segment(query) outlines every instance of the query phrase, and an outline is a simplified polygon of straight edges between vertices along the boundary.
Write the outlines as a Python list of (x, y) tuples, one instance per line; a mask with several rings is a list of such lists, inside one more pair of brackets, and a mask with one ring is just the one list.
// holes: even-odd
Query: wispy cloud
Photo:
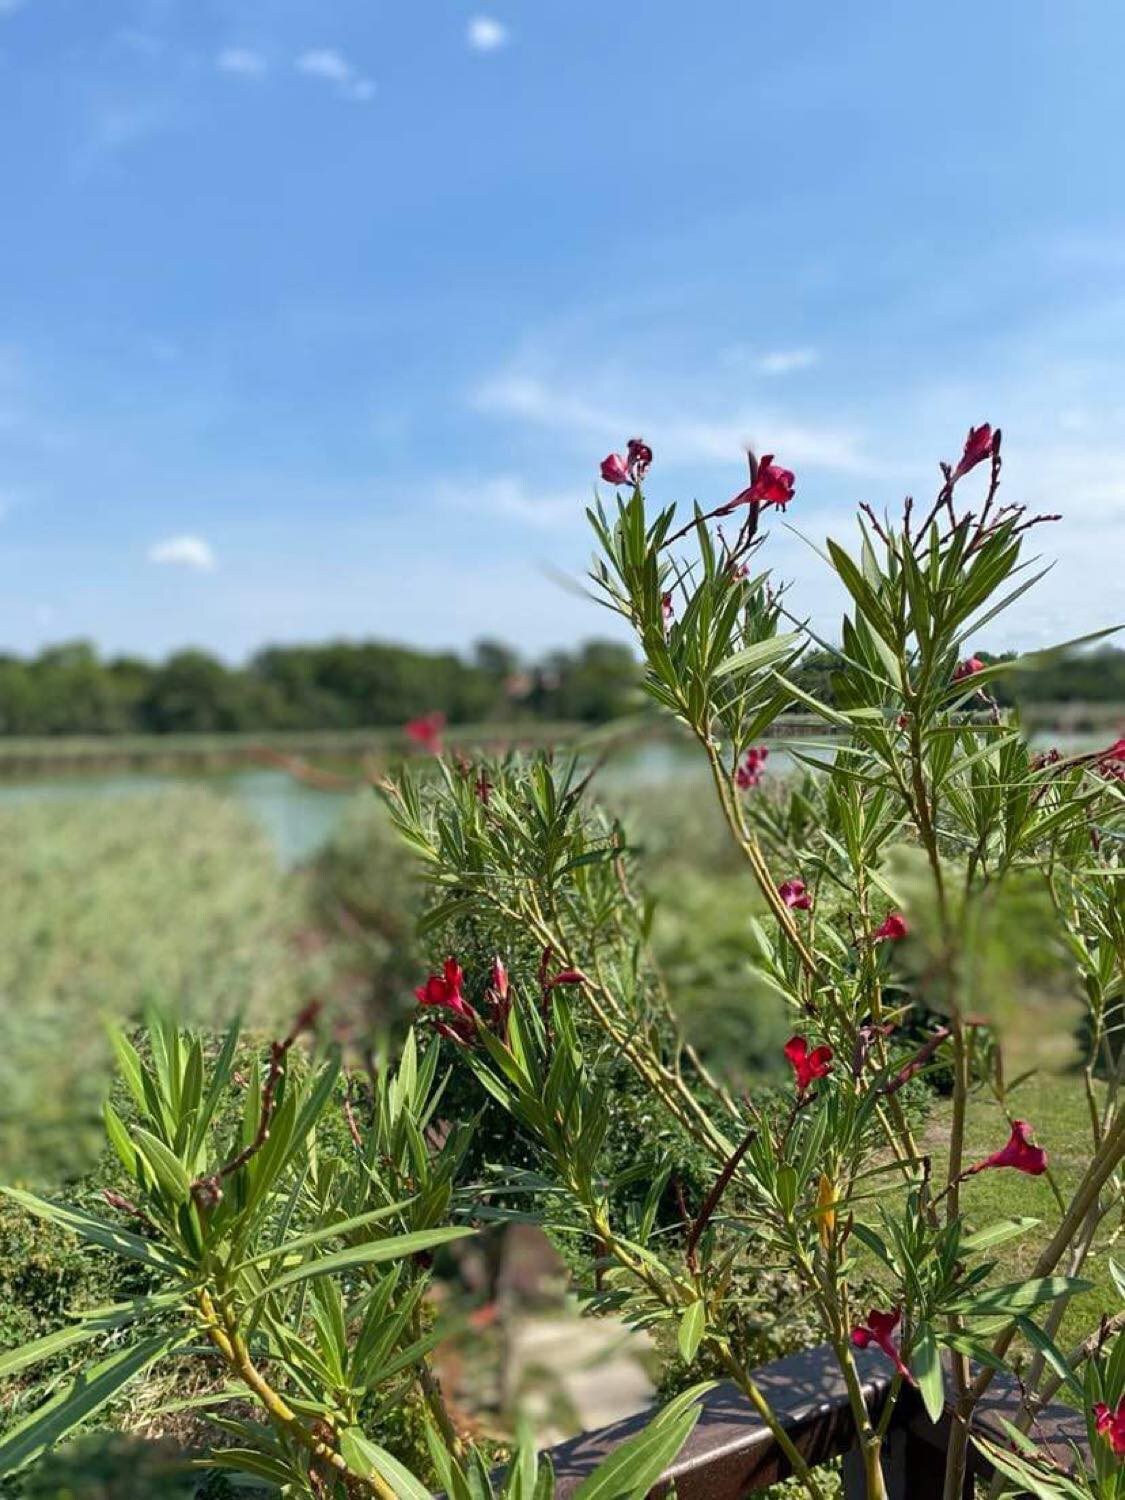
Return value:
[(176, 126), (175, 107), (169, 99), (138, 103), (110, 103), (98, 109), (91, 120), (86, 138), (76, 152), (76, 161), (80, 168), (89, 169)]
[(722, 367), (759, 376), (780, 376), (812, 368), (820, 364), (821, 358), (820, 350), (807, 346), (766, 350), (746, 344), (738, 344), (721, 351), (717, 360)]
[(637, 430), (661, 449), (662, 463), (671, 466), (731, 462), (747, 446), (778, 453), (786, 462), (847, 474), (873, 474), (883, 467), (865, 456), (860, 433), (842, 424), (793, 418), (767, 408), (741, 407), (715, 416), (696, 414), (682, 391), (635, 391), (627, 406), (621, 399), (593, 400), (564, 386), (553, 386), (537, 376), (510, 371), (486, 381), (471, 394), (472, 406), (483, 413), (562, 431), (595, 444), (615, 445)]
[(589, 501), (589, 494), (576, 491), (542, 490), (532, 488), (521, 477), (505, 474), (482, 480), (441, 480), (429, 488), (440, 504), (473, 515), (488, 515), (541, 529), (558, 529), (585, 523), (585, 508)]
[(229, 47), (221, 50), (216, 56), (216, 65), (221, 71), (250, 78), (264, 76), (268, 70), (268, 61), (262, 53), (254, 49), (243, 47)]
[(163, 38), (138, 28), (125, 27), (115, 32), (111, 40), (113, 46), (145, 58), (156, 58), (166, 50)]
[(501, 22), (493, 17), (476, 16), (469, 21), (466, 32), (466, 39), (470, 49), (484, 54), (500, 50), (510, 42), (510, 30)]
[(201, 537), (187, 534), (167, 538), (152, 545), (148, 552), (148, 560), (154, 564), (178, 566), (201, 572), (212, 572), (216, 566), (216, 559), (210, 544)]
[(295, 65), (299, 72), (331, 84), (341, 96), (354, 102), (366, 102), (374, 96), (375, 86), (373, 81), (360, 73), (350, 61), (338, 49), (326, 47), (308, 49), (296, 58)]

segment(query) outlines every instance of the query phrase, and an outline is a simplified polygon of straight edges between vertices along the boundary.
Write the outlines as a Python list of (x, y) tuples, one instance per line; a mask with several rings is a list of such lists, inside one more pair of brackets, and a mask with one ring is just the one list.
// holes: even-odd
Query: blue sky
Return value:
[[(458, 648), (487, 633), (535, 650), (605, 630), (610, 618), (549, 580), (549, 569), (580, 576), (589, 548), (582, 512), (604, 453), (638, 431), (654, 445), (653, 495), (717, 503), (742, 486), (746, 440), (772, 451), (799, 474), (790, 521), (813, 539), (849, 536), (855, 505), (932, 492), (938, 457), (955, 457), (968, 424), (990, 419), (1006, 430), (1006, 494), (1067, 515), (1041, 542), (1059, 561), (1049, 580), (979, 644), (1036, 644), (1125, 619), (1125, 92), (1120, 87), (1125, 11), (1116, 0), (917, 5), (645, 0), (0, 0), (0, 647), (22, 650), (77, 636), (151, 656), (190, 642), (237, 660), (265, 641), (371, 636)], [(839, 602), (807, 542), (775, 526), (767, 554), (822, 629), (833, 631)]]

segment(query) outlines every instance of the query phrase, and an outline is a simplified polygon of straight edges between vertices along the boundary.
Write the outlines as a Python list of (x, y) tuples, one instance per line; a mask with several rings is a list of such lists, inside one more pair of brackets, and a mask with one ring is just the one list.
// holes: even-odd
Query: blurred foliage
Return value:
[(262, 1026), (296, 1011), (326, 980), (329, 963), (322, 951), (305, 952), (296, 941), (304, 916), (299, 883), (286, 880), (263, 833), (245, 811), (202, 790), (180, 789), (111, 801), (48, 802), (0, 807), (0, 1122), (0, 1179), (52, 1180), (88, 1169), (102, 1136), (97, 1113), (108, 1080), (108, 1058), (102, 1023), (105, 1016), (136, 1018), (147, 999), (179, 1007), (185, 1016), (215, 1025), (237, 1012)]
[(635, 852), (639, 884), (655, 902), (651, 947), (687, 1039), (730, 1087), (742, 1088), (763, 1074), (781, 1077), (781, 1046), (792, 1029), (792, 1020), (778, 996), (760, 981), (753, 964), (754, 950), (750, 919), (764, 910), (760, 895), (748, 877), (706, 782), (687, 777), (672, 786), (653, 786), (602, 797), (609, 810), (621, 817), (630, 848)]
[(305, 877), (308, 920), (312, 931), (332, 949), (334, 1011), (361, 1029), (396, 1025), (401, 1031), (413, 1011), (413, 988), (418, 982), (423, 961), (415, 929), (424, 901), (414, 865), (394, 833), (386, 810), (369, 789), (362, 791), (348, 805), (338, 825), (310, 865)]
[(439, 708), (453, 724), (514, 716), (601, 722), (629, 709), (638, 673), (629, 648), (612, 642), (591, 641), (570, 652), (556, 651), (539, 663), (523, 663), (513, 650), (495, 642), (480, 641), (468, 658), (378, 642), (336, 642), (307, 646), (270, 646), (259, 651), (245, 667), (231, 667), (201, 650), (180, 650), (158, 664), (129, 656), (103, 660), (90, 642), (78, 641), (48, 647), (32, 660), (0, 655), (0, 734), (29, 735), (206, 733), (274, 729), (331, 729), (400, 724), (414, 716)]
[[(134, 657), (103, 659), (88, 641), (51, 645), (32, 659), (0, 654), (0, 735), (156, 734), (328, 729), (392, 725), (437, 708), (454, 724), (517, 716), (601, 724), (633, 709), (640, 672), (630, 649), (619, 643), (595, 640), (529, 663), (504, 644), (481, 640), (466, 657), (377, 642), (346, 642), (262, 648), (245, 667), (231, 667), (202, 650), (182, 650), (157, 663)], [(1125, 703), (1125, 650), (1104, 647), (1074, 654), (996, 688), (1001, 703)], [(813, 648), (794, 671), (799, 686), (823, 702), (833, 703), (833, 653)], [(985, 662), (1008, 660), (1010, 655), (981, 654)]]
[(199, 1475), (190, 1469), (177, 1443), (152, 1441), (112, 1431), (93, 1432), (44, 1457), (12, 1492), (24, 1500), (151, 1500), (155, 1495), (170, 1500), (190, 1500), (194, 1496), (207, 1496), (207, 1500), (249, 1492), (228, 1486), (200, 1491)]

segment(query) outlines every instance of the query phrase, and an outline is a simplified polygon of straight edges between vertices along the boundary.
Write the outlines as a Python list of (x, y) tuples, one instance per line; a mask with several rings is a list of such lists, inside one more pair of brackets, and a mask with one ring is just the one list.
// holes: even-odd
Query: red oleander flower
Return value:
[(799, 1034), (793, 1036), (785, 1045), (783, 1050), (794, 1071), (798, 1096), (803, 1095), (815, 1080), (824, 1077), (829, 1073), (834, 1054), (831, 1046), (821, 1045), (809, 1052), (807, 1038)]
[(1104, 1403), (1096, 1403), (1092, 1409), (1097, 1433), (1109, 1443), (1115, 1456), (1125, 1458), (1125, 1395), (1119, 1400), (1115, 1413)]
[(1047, 1170), (1048, 1156), (1044, 1148), (1033, 1143), (1030, 1138), (1033, 1129), (1027, 1121), (1017, 1120), (1012, 1123), (1010, 1139), (1003, 1148), (969, 1169), (966, 1175), (972, 1175), (991, 1168), (1012, 1168), (1028, 1175), (1039, 1176)]
[(994, 449), (995, 437), (993, 430), (989, 424), (983, 424), (978, 427), (971, 427), (967, 436), (962, 457), (952, 475), (954, 481), (962, 477), (978, 465), (991, 457)]
[(652, 461), (653, 455), (651, 447), (639, 438), (633, 438), (628, 441), (626, 459), (628, 470), (634, 482), (640, 482)]
[(746, 790), (756, 787), (761, 779), (769, 753), (768, 746), (750, 747), (743, 762), (737, 769), (734, 778), (739, 790)]
[(986, 669), (986, 663), (974, 655), (958, 664), (953, 675), (953, 681), (958, 682), (969, 678)]
[(452, 956), (445, 960), (441, 974), (431, 974), (423, 985), (415, 989), (415, 996), (420, 1005), (448, 1008), (462, 1015), (473, 1014), (461, 991), (464, 977), (462, 968)]
[(742, 491), (726, 504), (719, 513), (727, 514), (741, 504), (756, 504), (763, 509), (775, 504), (782, 511), (795, 496), (795, 473), (773, 463), (773, 454), (763, 456), (758, 466), (756, 476), (751, 485)]
[(601, 477), (608, 483), (617, 486), (624, 485), (632, 482), (626, 458), (611, 452), (602, 462), (600, 468)]
[(879, 927), (875, 931), (873, 936), (876, 941), (889, 940), (897, 940), (905, 937), (908, 932), (908, 926), (902, 914), (898, 912), (890, 912)]
[(773, 464), (773, 454), (763, 456), (754, 482), (750, 488), (749, 499), (757, 502), (764, 507), (774, 505), (783, 510), (794, 497), (795, 487), (795, 476), (793, 472)]
[(1125, 762), (1125, 736), (1118, 739), (1115, 743), (1102, 753), (1100, 759), (1103, 761), (1120, 761)]
[(812, 899), (806, 888), (805, 883), (799, 879), (790, 879), (778, 886), (778, 893), (786, 906), (793, 910), (810, 910), (812, 905)]
[(462, 995), (463, 971), (453, 956), (445, 959), (442, 974), (431, 974), (425, 984), (415, 989), (415, 996), (420, 1006), (447, 1010), (453, 1013), (453, 1020), (449, 1022), (438, 1021), (437, 1028), (441, 1034), (463, 1044), (471, 1041), (475, 1031), (475, 1012)]
[(446, 717), (440, 710), (434, 710), (427, 714), (408, 721), (404, 727), (404, 732), (411, 741), (430, 753), (437, 755), (442, 751), (442, 734), (446, 724)]
[(901, 1320), (901, 1309), (897, 1307), (887, 1312), (881, 1312), (876, 1309), (869, 1309), (866, 1325), (857, 1325), (852, 1331), (851, 1338), (854, 1347), (865, 1349), (874, 1343), (890, 1359), (897, 1372), (909, 1383), (915, 1384), (914, 1378), (902, 1359), (898, 1345), (893, 1336)]

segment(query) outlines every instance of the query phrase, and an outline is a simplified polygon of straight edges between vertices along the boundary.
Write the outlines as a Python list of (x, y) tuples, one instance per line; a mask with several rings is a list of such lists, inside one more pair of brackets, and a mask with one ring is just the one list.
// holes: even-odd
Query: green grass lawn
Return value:
[[(983, 1172), (962, 1186), (962, 1206), (972, 1227), (981, 1227), (1003, 1217), (1029, 1214), (1042, 1220), (1036, 1229), (997, 1248), (998, 1278), (1014, 1280), (1029, 1276), (1039, 1253), (1057, 1226), (1061, 1214), (1047, 1175), (1053, 1177), (1065, 1200), (1069, 1198), (1092, 1154), (1092, 1135), (1085, 1095), (1080, 1075), (1041, 1075), (1026, 1081), (1010, 1098), (1016, 1116), (1032, 1123), (1036, 1140), (1048, 1150), (1049, 1174), (1037, 1179), (1008, 1168)], [(1121, 1303), (1109, 1273), (1110, 1240), (1121, 1218), (1111, 1214), (1102, 1226), (1098, 1239), (1082, 1273), (1093, 1289), (1074, 1298), (1067, 1312), (1058, 1341), (1063, 1348), (1070, 1348), (1095, 1329), (1102, 1312), (1115, 1312)], [(1002, 1110), (987, 1098), (977, 1094), (970, 1104), (964, 1160), (968, 1166), (1004, 1146), (1010, 1132)], [(944, 1099), (933, 1108), (920, 1144), (932, 1155), (936, 1180), (943, 1180), (951, 1105)], [(1116, 1258), (1125, 1261), (1124, 1246)]]

